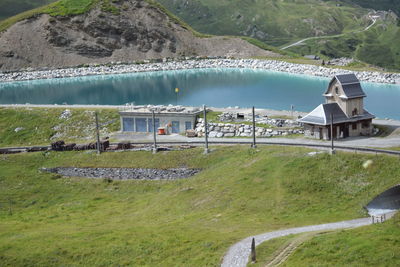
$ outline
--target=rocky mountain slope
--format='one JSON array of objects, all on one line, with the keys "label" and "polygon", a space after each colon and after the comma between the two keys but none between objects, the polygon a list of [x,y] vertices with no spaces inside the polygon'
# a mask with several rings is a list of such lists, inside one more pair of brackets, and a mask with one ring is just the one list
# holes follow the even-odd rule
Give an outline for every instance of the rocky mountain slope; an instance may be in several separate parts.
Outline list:
[{"label": "rocky mountain slope", "polygon": [[[277,54],[259,48],[239,38],[215,37],[195,37],[194,32],[166,14],[158,7],[145,0],[102,1],[96,1],[82,14],[59,16],[52,16],[48,14],[40,14],[16,23],[0,34],[0,70],[15,70],[30,67],[34,68],[47,67],[61,67],[92,63],[124,62],[159,58],[189,56],[230,56],[234,57],[273,56]],[[64,0],[66,4],[75,0]]]}]

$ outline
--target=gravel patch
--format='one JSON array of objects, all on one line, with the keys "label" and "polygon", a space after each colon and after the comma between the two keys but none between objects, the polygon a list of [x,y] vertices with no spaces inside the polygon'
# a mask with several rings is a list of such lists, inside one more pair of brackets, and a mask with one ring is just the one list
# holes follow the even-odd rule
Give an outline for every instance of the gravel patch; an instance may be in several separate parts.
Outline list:
[{"label": "gravel patch", "polygon": [[46,172],[55,173],[63,176],[72,177],[99,178],[106,178],[114,180],[173,180],[178,179],[189,178],[201,171],[198,169],[179,168],[173,169],[155,169],[133,168],[85,168],[63,167],[59,167],[57,168],[42,168],[41,170]]}]

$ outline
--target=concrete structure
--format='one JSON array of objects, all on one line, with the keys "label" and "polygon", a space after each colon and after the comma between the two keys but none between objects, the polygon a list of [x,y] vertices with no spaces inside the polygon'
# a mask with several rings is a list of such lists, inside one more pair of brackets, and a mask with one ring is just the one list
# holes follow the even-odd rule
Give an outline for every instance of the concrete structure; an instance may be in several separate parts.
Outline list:
[{"label": "concrete structure", "polygon": [[363,100],[366,95],[363,91],[359,81],[354,74],[346,74],[342,75],[336,75],[330,82],[327,90],[324,94],[327,103],[320,105],[307,115],[297,121],[304,123],[304,128],[305,136],[314,138],[327,140],[331,139],[331,118],[333,114],[333,138],[343,138],[357,136],[366,136],[371,135],[373,130],[372,121],[374,116],[364,109],[364,104]]},{"label": "concrete structure", "polygon": [[156,130],[160,127],[165,128],[167,134],[174,133],[183,133],[187,130],[195,128],[197,116],[202,112],[199,108],[190,108],[179,106],[152,106],[128,106],[120,110],[119,112],[121,120],[121,132],[153,132],[152,111],[155,111],[155,126]]}]

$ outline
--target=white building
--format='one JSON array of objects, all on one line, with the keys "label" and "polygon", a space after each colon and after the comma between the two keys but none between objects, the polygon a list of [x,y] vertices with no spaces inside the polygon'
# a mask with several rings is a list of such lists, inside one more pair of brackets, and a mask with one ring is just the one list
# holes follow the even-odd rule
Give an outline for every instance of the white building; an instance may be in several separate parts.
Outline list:
[{"label": "white building", "polygon": [[119,111],[121,122],[121,132],[153,132],[152,110],[155,114],[155,126],[156,130],[159,128],[165,128],[165,132],[168,134],[173,133],[183,133],[187,130],[194,129],[198,115],[203,112],[198,108],[177,106],[173,106],[129,106]]}]

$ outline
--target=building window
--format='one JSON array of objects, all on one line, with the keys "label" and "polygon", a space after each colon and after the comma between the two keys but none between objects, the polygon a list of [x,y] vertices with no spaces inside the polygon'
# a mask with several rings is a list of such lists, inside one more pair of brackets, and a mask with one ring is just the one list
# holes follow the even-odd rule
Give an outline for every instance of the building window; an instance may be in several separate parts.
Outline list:
[{"label": "building window", "polygon": [[185,130],[191,130],[192,128],[192,122],[188,121],[186,121],[185,124]]},{"label": "building window", "polygon": [[352,126],[352,130],[357,130],[357,123],[353,123]]},{"label": "building window", "polygon": [[352,112],[352,116],[357,116],[358,115],[358,111],[356,107]]},{"label": "building window", "polygon": [[123,131],[128,132],[133,132],[134,130],[134,118],[123,118],[122,121],[123,119],[122,125],[123,123]]},{"label": "building window", "polygon": [[[153,132],[153,123],[152,118],[149,118],[148,121],[148,130],[149,132]],[[160,120],[156,118],[155,121],[155,126],[156,132],[157,130],[160,126]]]},{"label": "building window", "polygon": [[363,121],[362,124],[362,128],[369,128],[370,126],[370,122],[368,121]]},{"label": "building window", "polygon": [[180,125],[179,121],[172,121],[172,133],[180,133]]},{"label": "building window", "polygon": [[146,118],[136,118],[135,120],[136,132],[147,132]]},{"label": "building window", "polygon": [[336,95],[339,95],[339,91],[338,87],[335,87],[335,91]]}]

